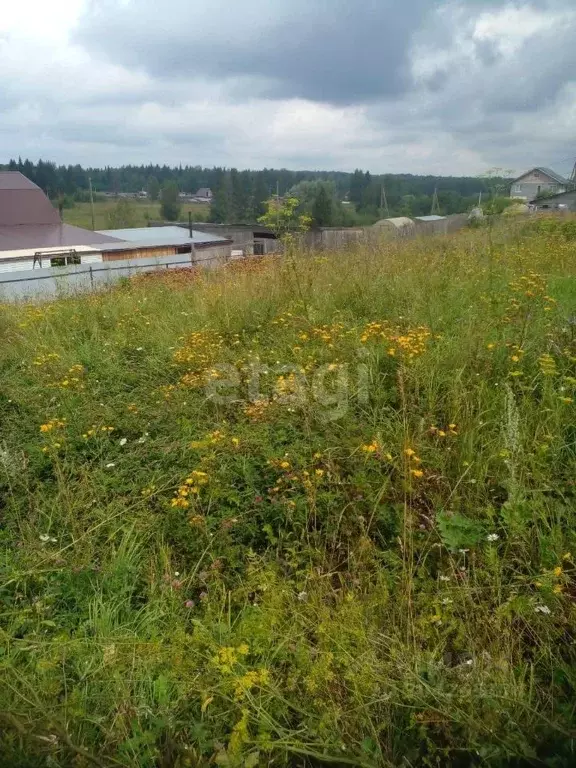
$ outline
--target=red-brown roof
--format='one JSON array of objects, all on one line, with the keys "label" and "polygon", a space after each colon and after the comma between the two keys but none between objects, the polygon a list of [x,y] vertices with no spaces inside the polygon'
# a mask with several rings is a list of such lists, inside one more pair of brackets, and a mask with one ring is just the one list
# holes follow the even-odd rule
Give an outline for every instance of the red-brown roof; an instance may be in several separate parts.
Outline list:
[{"label": "red-brown roof", "polygon": [[118,239],[69,225],[59,223],[55,225],[25,225],[5,227],[0,226],[0,251],[31,249],[39,249],[62,246],[70,247],[80,245],[95,245],[120,242]]},{"label": "red-brown roof", "polygon": [[118,239],[62,223],[59,214],[43,191],[20,172],[0,172],[0,251],[28,249],[38,249],[62,246],[87,245],[97,245],[101,243],[118,242]]},{"label": "red-brown roof", "polygon": [[34,224],[38,225],[59,224],[60,220],[59,214],[43,191],[36,185],[19,172],[0,172],[0,226],[10,226]]}]

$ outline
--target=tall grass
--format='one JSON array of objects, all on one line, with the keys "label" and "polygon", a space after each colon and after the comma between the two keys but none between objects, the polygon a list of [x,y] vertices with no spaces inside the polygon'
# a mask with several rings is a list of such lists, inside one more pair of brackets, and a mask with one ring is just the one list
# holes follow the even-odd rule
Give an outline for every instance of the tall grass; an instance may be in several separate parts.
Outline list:
[{"label": "tall grass", "polygon": [[574,510],[576,350],[576,243],[567,227],[548,223],[534,227],[481,232],[316,257],[297,255],[298,285],[292,267],[281,260],[250,262],[214,273],[184,273],[138,280],[108,293],[0,308],[0,502],[2,554],[0,589],[0,763],[9,766],[395,765],[570,765],[574,762],[576,543]]}]

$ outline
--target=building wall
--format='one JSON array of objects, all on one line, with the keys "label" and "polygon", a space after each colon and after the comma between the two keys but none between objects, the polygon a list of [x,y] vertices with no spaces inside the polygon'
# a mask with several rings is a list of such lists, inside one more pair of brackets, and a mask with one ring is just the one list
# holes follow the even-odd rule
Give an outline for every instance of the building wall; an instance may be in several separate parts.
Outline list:
[{"label": "building wall", "polygon": [[534,200],[540,192],[547,191],[558,193],[565,192],[565,187],[550,178],[541,172],[534,170],[524,176],[512,185],[510,196],[528,200]]},{"label": "building wall", "polygon": [[[545,199],[541,200],[536,203],[537,210],[542,211],[548,210],[553,211],[563,210],[576,212],[576,190],[575,190],[564,195],[560,198],[554,199]],[[566,206],[562,208],[558,206]]]},{"label": "building wall", "polygon": [[[51,266],[49,254],[44,254],[41,268],[38,263],[34,264],[34,258],[33,254],[26,258],[21,257],[13,258],[8,257],[0,251],[0,273],[9,272],[19,272],[28,270],[41,271],[52,268]],[[94,264],[103,262],[102,255],[97,253],[85,254],[80,253],[81,260],[81,264]]]},{"label": "building wall", "polygon": [[174,255],[177,251],[176,246],[164,246],[152,248],[136,248],[132,250],[112,251],[109,252],[103,251],[103,261],[116,261],[129,260],[137,258],[153,258]]},{"label": "building wall", "polygon": [[444,219],[435,221],[420,221],[416,219],[414,222],[416,229],[416,235],[423,235],[446,234],[448,233],[448,220]]},{"label": "building wall", "polygon": [[[177,254],[170,256],[127,259],[58,268],[39,269],[0,273],[0,300],[16,300],[46,298],[78,294],[111,285],[121,278],[159,270],[190,267],[190,254]],[[231,246],[216,246],[198,251],[196,264],[200,267],[211,268],[221,266],[229,259]]]},{"label": "building wall", "polygon": [[301,238],[302,247],[309,249],[334,250],[339,250],[360,243],[365,242],[367,238],[367,233],[365,228],[322,228],[308,231]]},{"label": "building wall", "polygon": [[210,268],[221,266],[228,262],[232,256],[232,244],[216,245],[196,250],[194,257],[194,265]]},{"label": "building wall", "polygon": [[[245,256],[253,255],[255,251],[259,254],[264,254],[273,253],[279,251],[278,242],[271,231],[256,224],[238,225],[232,225],[204,223],[194,223],[193,226],[195,230],[227,238],[232,240],[232,247],[236,250],[242,250]],[[266,234],[266,237],[259,237],[260,234]]]},{"label": "building wall", "polygon": [[129,250],[102,252],[104,262],[132,260],[141,258],[150,259],[179,255],[186,259],[191,263],[198,264],[206,260],[218,259],[225,262],[231,255],[232,246],[228,244],[197,248],[193,257],[190,253],[178,254],[179,246],[166,246],[145,248],[141,247]]}]

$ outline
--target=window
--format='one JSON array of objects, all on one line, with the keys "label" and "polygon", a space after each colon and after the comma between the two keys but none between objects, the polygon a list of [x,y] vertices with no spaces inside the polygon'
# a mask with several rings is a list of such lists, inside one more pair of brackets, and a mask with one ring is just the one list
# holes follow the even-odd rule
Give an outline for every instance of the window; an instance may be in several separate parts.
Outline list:
[{"label": "window", "polygon": [[513,192],[516,193],[521,193],[522,191],[522,186],[519,184],[517,184],[513,186]]},{"label": "window", "polygon": [[77,265],[81,263],[81,259],[80,255],[74,252],[72,252],[69,254],[54,257],[50,259],[50,267],[60,267],[72,265]]}]

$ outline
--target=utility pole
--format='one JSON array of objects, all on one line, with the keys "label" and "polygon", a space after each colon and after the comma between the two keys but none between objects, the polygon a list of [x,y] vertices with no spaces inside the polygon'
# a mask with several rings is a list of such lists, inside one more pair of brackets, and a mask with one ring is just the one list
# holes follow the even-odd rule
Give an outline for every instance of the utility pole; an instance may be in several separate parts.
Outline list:
[{"label": "utility pole", "polygon": [[386,218],[390,218],[389,205],[388,207],[386,192],[384,184],[381,184],[381,198],[380,203],[381,215],[385,213],[386,214]]},{"label": "utility pole", "polygon": [[571,183],[576,186],[576,161],[575,161],[573,169],[569,180],[570,180]]},{"label": "utility pole", "polygon": [[434,190],[433,201],[432,199],[431,215],[438,214],[440,213],[440,210],[438,196],[438,191],[437,186]]},{"label": "utility pole", "polygon": [[91,208],[92,228],[93,231],[95,231],[95,220],[94,205],[92,185],[92,184],[90,176],[88,180],[89,182],[89,188]]},{"label": "utility pole", "polygon": [[194,234],[192,222],[192,213],[190,210],[188,213],[188,221],[190,241],[190,257],[192,265],[194,265],[196,260],[196,256],[194,240]]}]

